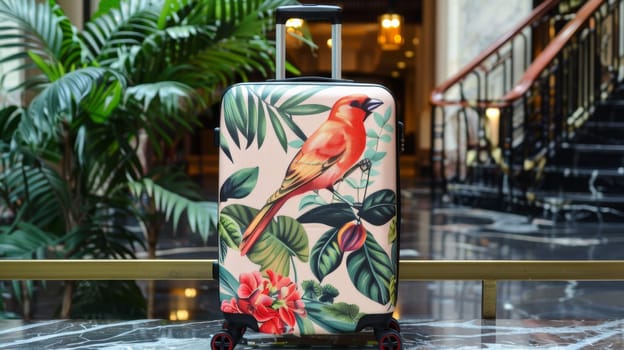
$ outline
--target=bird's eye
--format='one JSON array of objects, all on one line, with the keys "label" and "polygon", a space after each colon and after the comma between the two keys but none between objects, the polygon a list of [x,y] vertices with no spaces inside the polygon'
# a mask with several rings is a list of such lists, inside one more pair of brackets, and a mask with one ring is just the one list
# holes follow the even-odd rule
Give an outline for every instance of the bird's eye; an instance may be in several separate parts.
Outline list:
[{"label": "bird's eye", "polygon": [[360,105],[358,101],[356,100],[352,101],[350,104],[350,106],[355,107],[359,107]]}]

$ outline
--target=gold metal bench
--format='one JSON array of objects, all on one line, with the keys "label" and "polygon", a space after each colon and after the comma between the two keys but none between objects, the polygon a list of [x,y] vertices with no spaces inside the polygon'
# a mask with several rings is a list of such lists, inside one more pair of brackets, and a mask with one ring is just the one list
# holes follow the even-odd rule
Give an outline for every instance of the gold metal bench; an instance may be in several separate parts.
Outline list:
[{"label": "gold metal bench", "polygon": [[[401,260],[399,266],[399,281],[430,281],[473,280],[482,281],[482,319],[496,319],[496,287],[498,281],[564,281],[573,280],[596,281],[624,280],[624,260],[582,261],[542,261],[474,260]],[[157,259],[153,260],[0,260],[0,280],[211,280],[215,278],[212,267],[216,260],[198,259]]]}]

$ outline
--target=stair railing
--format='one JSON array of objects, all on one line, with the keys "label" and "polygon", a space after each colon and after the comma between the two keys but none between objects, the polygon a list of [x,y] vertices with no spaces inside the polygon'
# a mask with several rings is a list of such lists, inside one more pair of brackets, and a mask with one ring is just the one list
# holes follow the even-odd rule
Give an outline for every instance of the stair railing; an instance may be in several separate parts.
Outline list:
[{"label": "stair railing", "polygon": [[[452,189],[454,193],[465,193],[497,200],[499,208],[510,210],[517,206],[532,205],[535,200],[534,191],[538,188],[544,166],[562,144],[569,139],[592,111],[596,103],[606,98],[620,78],[621,0],[589,0],[557,34],[538,55],[532,53],[533,46],[531,36],[544,30],[533,30],[547,22],[549,32],[556,32],[556,22],[561,18],[552,12],[559,1],[546,1],[534,9],[530,16],[491,46],[456,75],[434,90],[431,97],[432,111],[431,158],[434,199]],[[520,79],[514,84],[517,75]]]}]

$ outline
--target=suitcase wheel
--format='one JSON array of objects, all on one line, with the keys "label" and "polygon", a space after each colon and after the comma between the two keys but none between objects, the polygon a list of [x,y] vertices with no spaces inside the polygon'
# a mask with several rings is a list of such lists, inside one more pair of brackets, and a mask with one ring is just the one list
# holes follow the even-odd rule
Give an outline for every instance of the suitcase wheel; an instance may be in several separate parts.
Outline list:
[{"label": "suitcase wheel", "polygon": [[402,350],[403,348],[402,343],[402,339],[400,334],[397,330],[393,329],[388,329],[382,331],[376,332],[379,344],[379,350]]},{"label": "suitcase wheel", "polygon": [[211,350],[233,350],[237,343],[239,339],[234,336],[230,330],[223,330],[213,335],[210,343],[211,347]]}]

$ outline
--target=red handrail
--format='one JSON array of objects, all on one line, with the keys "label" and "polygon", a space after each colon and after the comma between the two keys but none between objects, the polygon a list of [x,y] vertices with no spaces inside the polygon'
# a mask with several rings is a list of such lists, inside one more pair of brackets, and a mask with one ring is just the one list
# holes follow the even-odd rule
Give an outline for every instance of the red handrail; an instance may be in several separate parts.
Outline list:
[{"label": "red handrail", "polygon": [[606,0],[590,0],[578,11],[573,19],[565,25],[563,29],[558,34],[547,46],[527,69],[519,81],[510,92],[505,95],[502,100],[504,105],[509,105],[514,101],[522,97],[534,83],[540,75],[546,68],[557,56],[561,52],[564,47],[593,15]]},{"label": "red handrail", "polygon": [[460,71],[449,79],[444,82],[434,89],[431,95],[430,102],[436,106],[441,106],[454,103],[444,100],[444,93],[459,82],[463,80],[473,71],[483,64],[487,59],[493,55],[502,47],[513,40],[515,36],[522,32],[525,28],[542,19],[554,6],[558,5],[559,0],[546,0],[533,10],[531,14],[523,21],[493,43],[489,48],[485,50],[468,64]]}]

